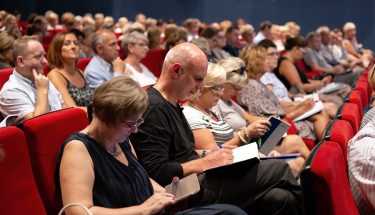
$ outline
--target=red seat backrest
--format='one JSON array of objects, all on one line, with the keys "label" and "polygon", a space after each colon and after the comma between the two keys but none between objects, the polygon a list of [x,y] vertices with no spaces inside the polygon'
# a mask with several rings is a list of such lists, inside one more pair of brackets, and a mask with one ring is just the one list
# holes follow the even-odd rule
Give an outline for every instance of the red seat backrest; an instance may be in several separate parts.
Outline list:
[{"label": "red seat backrest", "polygon": [[313,69],[312,69],[307,65],[303,59],[301,59],[296,61],[295,60],[295,64],[297,68],[298,68],[305,73],[306,76],[311,79],[315,77],[317,75],[323,74],[321,73],[324,71]]},{"label": "red seat backrest", "polygon": [[301,172],[301,180],[304,191],[306,206],[306,214],[333,215],[344,215],[342,214],[358,215],[359,213],[350,189],[347,173],[346,163],[342,151],[337,143],[328,141],[324,141],[315,148],[307,160],[305,169]]},{"label": "red seat backrest", "polygon": [[84,71],[86,67],[91,60],[91,58],[81,58],[83,59],[79,59],[77,63],[77,67],[82,71]]},{"label": "red seat backrest", "polygon": [[356,104],[358,107],[359,111],[361,115],[361,119],[363,116],[363,112],[364,106],[362,100],[362,93],[358,90],[352,90],[347,99],[346,98],[346,102]]},{"label": "red seat backrest", "polygon": [[46,214],[45,210],[33,177],[27,145],[24,134],[19,128],[12,126],[0,129],[0,142],[5,154],[4,159],[0,161],[0,174],[1,172],[0,181],[0,208],[1,214],[39,214],[41,215]]},{"label": "red seat backrest", "polygon": [[367,107],[368,105],[368,103],[371,97],[371,91],[369,95],[369,89],[371,89],[368,82],[363,80],[358,80],[356,84],[355,85],[355,89],[358,90],[362,93],[362,99],[364,107]]},{"label": "red seat backrest", "polygon": [[342,108],[341,113],[338,113],[338,118],[341,119],[348,121],[351,125],[353,129],[354,134],[356,134],[358,132],[361,122],[362,118],[358,109],[358,107],[356,104],[348,103],[344,103]]},{"label": "red seat backrest", "polygon": [[1,69],[0,72],[0,91],[1,89],[6,82],[8,81],[10,76],[13,72],[14,68],[9,68],[5,69]]},{"label": "red seat backrest", "polygon": [[[351,125],[348,121],[344,120],[336,119],[338,120],[334,120],[328,125],[326,134],[325,135],[325,140],[330,141],[336,142],[337,143],[341,146],[343,154],[346,155],[347,153],[347,149],[348,143],[351,138],[353,138],[354,134],[353,129]],[[347,158],[345,155],[345,162]]]},{"label": "red seat backrest", "polygon": [[88,119],[86,114],[82,109],[76,108],[72,108],[68,109],[65,109],[39,116],[28,120],[23,123],[23,129],[29,145],[30,156],[32,157],[32,165],[33,171],[37,184],[40,193],[45,207],[48,214],[57,214],[58,210],[61,206],[61,197],[56,195],[55,190],[55,184],[54,177],[58,152],[64,141],[73,133],[81,130],[88,125]]},{"label": "red seat backrest", "polygon": [[159,77],[161,72],[163,63],[166,55],[167,54],[167,50],[163,49],[157,49],[155,50],[149,50],[145,58],[143,58],[141,62],[157,77]]}]

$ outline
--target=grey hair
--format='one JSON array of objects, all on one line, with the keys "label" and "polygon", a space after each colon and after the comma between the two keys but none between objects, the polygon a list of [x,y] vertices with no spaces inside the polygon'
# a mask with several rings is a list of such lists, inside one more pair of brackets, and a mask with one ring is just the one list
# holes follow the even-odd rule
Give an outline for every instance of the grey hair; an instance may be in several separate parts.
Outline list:
[{"label": "grey hair", "polygon": [[97,54],[96,47],[97,45],[102,44],[103,44],[103,38],[106,33],[109,34],[114,34],[113,31],[107,30],[108,29],[103,29],[98,31],[93,35],[92,39],[92,43],[91,43],[93,51],[94,51],[96,55]]},{"label": "grey hair", "polygon": [[244,61],[240,58],[236,57],[229,57],[219,61],[218,64],[222,66],[225,69],[226,73],[226,83],[228,83],[241,86],[245,86],[248,82],[248,78],[247,74],[245,70],[245,65]]},{"label": "grey hair", "polygon": [[144,41],[146,45],[148,45],[148,41],[147,37],[143,34],[137,31],[133,31],[133,32],[126,34],[123,39],[121,45],[124,49],[127,54],[128,52],[128,45],[131,44],[135,44],[140,40]]}]

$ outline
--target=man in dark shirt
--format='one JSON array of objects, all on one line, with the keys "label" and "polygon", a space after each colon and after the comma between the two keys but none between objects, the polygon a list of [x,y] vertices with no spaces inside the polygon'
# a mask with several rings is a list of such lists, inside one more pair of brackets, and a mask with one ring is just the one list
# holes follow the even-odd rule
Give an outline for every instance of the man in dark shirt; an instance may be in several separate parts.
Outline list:
[{"label": "man in dark shirt", "polygon": [[224,174],[206,174],[203,170],[231,163],[233,159],[232,151],[228,149],[213,150],[203,157],[199,157],[194,148],[194,137],[189,125],[182,112],[182,108],[178,104],[179,99],[185,99],[203,88],[203,80],[207,72],[207,58],[199,48],[190,43],[182,43],[170,50],[166,56],[161,75],[157,83],[148,89],[149,101],[148,108],[143,117],[145,121],[140,127],[138,132],[130,137],[140,160],[151,177],[163,186],[171,182],[174,176],[183,177],[195,173],[200,174],[201,193],[190,199],[192,204],[205,204],[217,202],[235,204],[248,212],[259,214],[302,214],[301,190],[286,163],[282,161],[272,160],[257,162],[247,166],[237,174],[230,173]]}]

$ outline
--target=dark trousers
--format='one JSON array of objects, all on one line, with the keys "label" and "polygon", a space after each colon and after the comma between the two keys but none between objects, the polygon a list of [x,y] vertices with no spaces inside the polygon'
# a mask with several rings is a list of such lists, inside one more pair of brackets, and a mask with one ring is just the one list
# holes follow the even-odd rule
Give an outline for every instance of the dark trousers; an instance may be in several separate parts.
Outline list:
[{"label": "dark trousers", "polygon": [[192,208],[188,210],[176,213],[176,215],[248,215],[243,210],[237,207],[232,205],[222,204],[213,204],[205,206]]},{"label": "dark trousers", "polygon": [[202,192],[190,200],[192,204],[200,204],[223,203],[232,204],[240,207],[250,214],[256,214],[279,215],[284,214],[293,215],[302,214],[302,189],[294,177],[288,165],[285,161],[277,160],[266,160],[250,164],[242,168],[240,173],[239,170],[228,169],[226,173],[214,173],[201,176],[201,180]]}]

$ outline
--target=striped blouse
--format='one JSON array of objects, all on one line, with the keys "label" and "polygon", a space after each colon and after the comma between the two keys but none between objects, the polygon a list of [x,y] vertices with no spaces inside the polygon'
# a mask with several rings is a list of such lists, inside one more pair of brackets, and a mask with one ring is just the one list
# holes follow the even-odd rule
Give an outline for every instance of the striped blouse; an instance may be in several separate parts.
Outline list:
[{"label": "striped blouse", "polygon": [[194,108],[190,106],[185,106],[183,112],[192,130],[200,129],[202,128],[206,128],[210,130],[213,135],[218,146],[230,140],[234,137],[233,130],[228,123],[225,122],[220,116],[216,114],[219,120],[217,121],[214,120],[209,116],[201,111]]},{"label": "striped blouse", "polygon": [[366,124],[349,142],[348,147],[348,172],[351,189],[354,198],[361,215],[375,214],[375,121],[373,120]]}]

